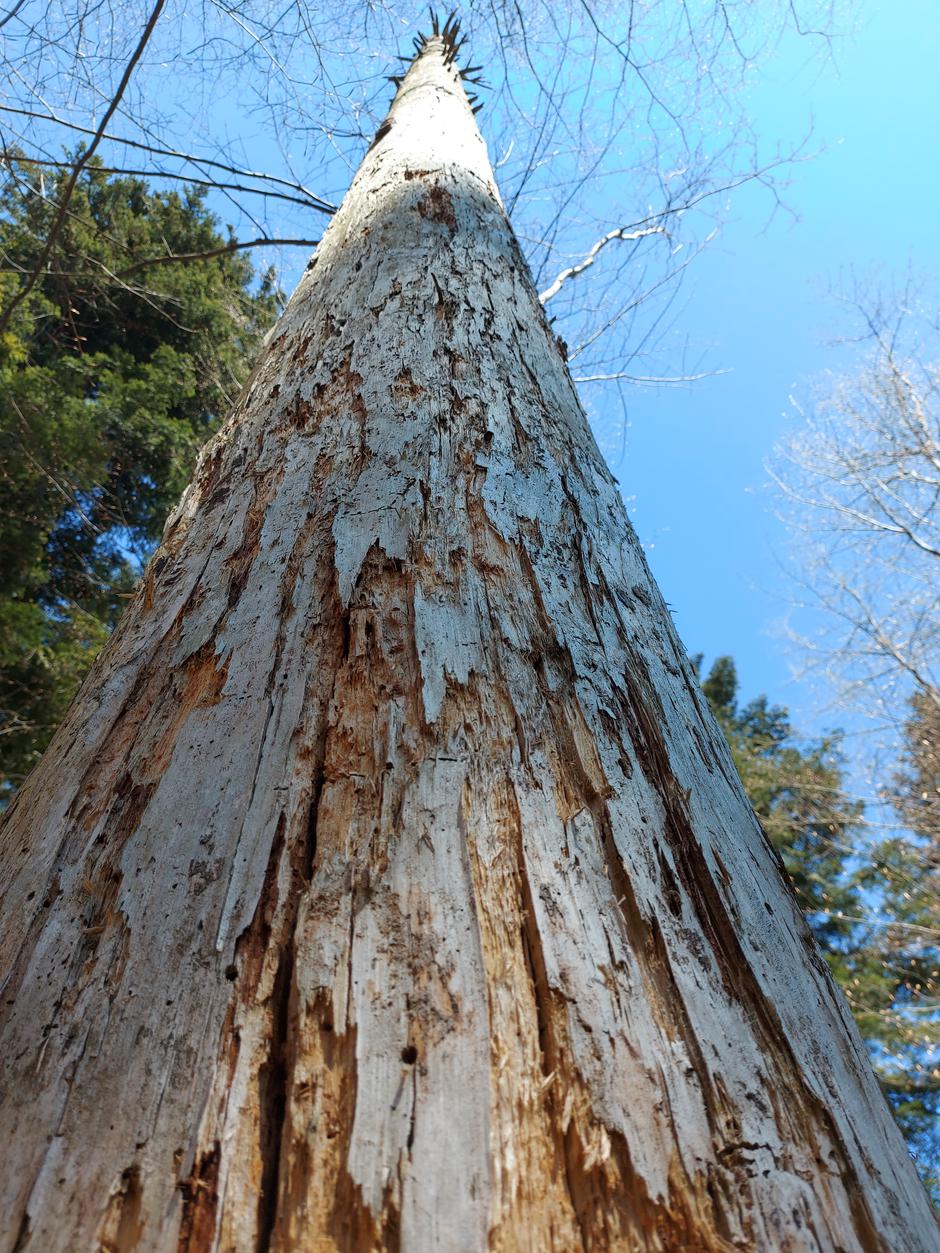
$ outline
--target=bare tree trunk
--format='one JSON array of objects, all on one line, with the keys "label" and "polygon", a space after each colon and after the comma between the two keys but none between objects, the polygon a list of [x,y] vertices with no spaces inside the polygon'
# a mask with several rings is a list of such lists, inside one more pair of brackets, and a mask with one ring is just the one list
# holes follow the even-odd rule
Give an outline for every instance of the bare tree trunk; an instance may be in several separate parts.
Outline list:
[{"label": "bare tree trunk", "polygon": [[433,37],[415,62],[230,422],[207,449],[137,597],[7,820],[2,841],[2,1250],[575,1249],[937,1249],[935,1222],[854,1029],[746,800],[592,437],[501,206],[487,157],[445,42]]}]

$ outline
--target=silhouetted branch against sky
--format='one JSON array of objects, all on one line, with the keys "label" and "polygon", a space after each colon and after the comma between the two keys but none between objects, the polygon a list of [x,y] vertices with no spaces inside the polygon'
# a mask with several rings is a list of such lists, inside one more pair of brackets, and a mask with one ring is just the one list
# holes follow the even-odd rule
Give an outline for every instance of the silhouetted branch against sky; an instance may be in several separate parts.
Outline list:
[{"label": "silhouetted branch against sky", "polygon": [[[835,22],[831,0],[768,3],[739,12],[722,1],[635,3],[468,0],[460,12],[466,42],[460,63],[474,66],[470,87],[484,107],[481,119],[506,204],[539,286],[552,294],[556,327],[569,343],[593,345],[584,373],[671,375],[675,364],[652,360],[687,259],[709,235],[731,188],[754,178],[774,187],[793,152],[763,154],[750,134],[739,91],[785,31],[799,30],[824,53]],[[428,16],[424,4],[289,4],[224,0],[106,3],[101,0],[26,0],[7,9],[0,32],[4,88],[0,94],[0,144],[42,169],[70,163],[75,179],[93,152],[111,169],[139,173],[171,187],[187,180],[209,189],[211,206],[247,247],[263,241],[289,284],[299,271],[303,255],[282,250],[319,235],[319,219],[336,205],[389,103],[389,83]]]},{"label": "silhouetted branch against sky", "polygon": [[152,36],[157,22],[164,7],[165,0],[156,0],[148,15],[139,39],[122,71],[113,95],[107,106],[90,142],[77,157],[61,194],[56,214],[49,228],[48,233],[34,270],[19,287],[0,314],[0,335],[6,329],[13,311],[26,297],[46,265],[64,221],[70,200],[80,173],[94,154],[106,132],[110,120],[117,113],[126,90]]}]

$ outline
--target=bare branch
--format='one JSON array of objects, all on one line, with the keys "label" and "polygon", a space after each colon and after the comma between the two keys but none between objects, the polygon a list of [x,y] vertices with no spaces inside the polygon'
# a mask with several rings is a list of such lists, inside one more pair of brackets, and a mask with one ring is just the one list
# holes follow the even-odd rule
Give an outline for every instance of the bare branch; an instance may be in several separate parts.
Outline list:
[{"label": "bare branch", "polygon": [[144,259],[116,272],[116,277],[125,278],[145,268],[157,265],[171,264],[206,260],[247,248],[266,246],[295,246],[314,247],[319,244],[319,240],[310,239],[263,237],[246,241],[233,241],[226,245],[209,250],[167,255]]},{"label": "bare branch", "polygon": [[[150,144],[140,141],[103,132],[102,140],[167,158],[172,159],[242,177],[271,183],[302,193],[298,201],[330,216],[337,207],[331,202],[314,194],[298,182],[282,178],[270,173],[248,170],[232,164],[203,156],[195,155],[169,147]],[[52,113],[46,114],[0,103],[0,111],[11,113],[56,125],[81,134],[94,135],[95,131],[59,117]],[[152,177],[173,177],[162,171],[151,170],[146,173]],[[200,182],[197,178],[187,177],[187,181]],[[223,186],[214,182],[210,186]]]},{"label": "bare branch", "polygon": [[623,380],[639,385],[662,386],[686,386],[694,382],[732,372],[728,367],[714,370],[682,375],[666,376],[642,376],[623,371],[608,373],[599,373],[573,377],[573,381],[577,384]]},{"label": "bare branch", "polygon": [[889,301],[874,297],[852,301],[862,321],[863,335],[848,341],[864,352],[852,373],[827,379],[800,428],[781,444],[769,472],[779,491],[793,533],[802,574],[800,580],[821,615],[817,638],[807,654],[823,665],[846,703],[857,698],[869,716],[876,708],[895,737],[903,731],[912,692],[929,702],[940,701],[940,581],[937,576],[940,536],[940,346],[935,327],[916,315],[909,293]]},{"label": "bare branch", "polygon": [[555,296],[565,283],[581,274],[593,265],[604,248],[615,240],[634,241],[653,235],[667,236],[666,228],[658,224],[644,228],[634,229],[627,227],[615,228],[599,239],[591,248],[580,262],[562,271],[548,288],[539,294],[540,303],[544,305]]},{"label": "bare branch", "polygon": [[[306,198],[266,188],[257,188],[244,185],[200,178],[192,175],[172,172],[157,168],[146,169],[95,164],[94,168],[102,173],[159,180],[164,179],[221,191],[230,190],[245,194],[274,198],[309,207],[319,207]],[[0,162],[5,162],[9,166],[13,162],[41,168],[62,169],[72,169],[72,163],[50,159],[25,156],[12,149],[0,148]]]},{"label": "bare branch", "polygon": [[88,148],[81,154],[61,195],[58,212],[49,231],[35,267],[25,284],[21,285],[0,317],[0,335],[5,331],[16,307],[24,300],[35,285],[47,262],[63,225],[71,197],[81,171],[88,163],[105,134],[109,121],[117,110],[134,70],[144,51],[164,7],[165,0],[156,0],[140,39],[126,67],[116,91]]}]

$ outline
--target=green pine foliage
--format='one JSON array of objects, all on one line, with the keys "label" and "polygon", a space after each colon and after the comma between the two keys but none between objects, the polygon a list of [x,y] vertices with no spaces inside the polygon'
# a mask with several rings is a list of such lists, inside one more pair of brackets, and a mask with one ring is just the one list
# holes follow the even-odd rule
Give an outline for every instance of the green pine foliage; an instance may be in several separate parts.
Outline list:
[{"label": "green pine foliage", "polygon": [[796,741],[785,707],[770,705],[763,695],[741,708],[737,701],[738,678],[732,658],[718,658],[701,686],[727,739],[745,790],[770,840],[781,855],[811,927],[831,961],[852,932],[858,909],[857,889],[845,873],[854,828],[861,817],[862,805],[848,800],[842,787],[842,761],[838,736],[828,736],[808,745]]},{"label": "green pine foliage", "polygon": [[727,740],[744,787],[767,835],[782,857],[800,903],[831,970],[848,1001],[886,1093],[934,1201],[940,1205],[940,1139],[936,1122],[940,1093],[940,937],[936,872],[921,847],[898,837],[872,842],[864,820],[863,806],[847,796],[840,736],[832,734],[807,742],[795,736],[786,708],[770,705],[764,695],[740,707],[736,668],[730,656],[716,659],[701,687]]},{"label": "green pine foliage", "polygon": [[[5,803],[42,752],[92,660],[116,621],[171,510],[189,479],[198,450],[236,398],[262,336],[275,317],[279,296],[269,275],[256,284],[250,262],[234,250],[210,259],[131,268],[145,259],[209,251],[227,244],[198,190],[159,192],[138,178],[109,176],[92,161],[78,180],[56,245],[35,288],[18,306],[0,342],[0,806]],[[6,304],[37,263],[67,177],[40,177],[34,166],[13,162],[0,195],[0,308]]]},{"label": "green pine foliage", "polygon": [[928,687],[916,692],[909,701],[909,715],[904,725],[901,767],[896,777],[895,805],[903,822],[923,843],[926,855],[935,871],[940,869],[940,690]]}]

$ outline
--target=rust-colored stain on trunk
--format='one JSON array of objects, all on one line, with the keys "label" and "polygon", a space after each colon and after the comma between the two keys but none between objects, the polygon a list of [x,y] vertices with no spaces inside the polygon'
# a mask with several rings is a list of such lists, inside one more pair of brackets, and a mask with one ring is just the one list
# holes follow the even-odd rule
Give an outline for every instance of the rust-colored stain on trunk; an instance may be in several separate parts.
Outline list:
[{"label": "rust-colored stain on trunk", "polygon": [[453,200],[448,190],[438,184],[433,184],[417,203],[418,210],[421,215],[429,220],[445,226],[453,233],[458,229]]}]

